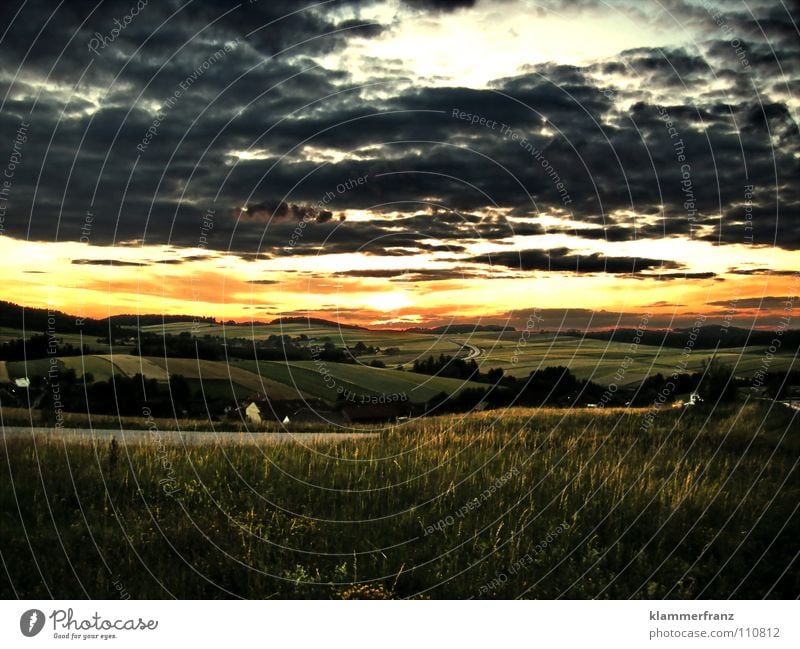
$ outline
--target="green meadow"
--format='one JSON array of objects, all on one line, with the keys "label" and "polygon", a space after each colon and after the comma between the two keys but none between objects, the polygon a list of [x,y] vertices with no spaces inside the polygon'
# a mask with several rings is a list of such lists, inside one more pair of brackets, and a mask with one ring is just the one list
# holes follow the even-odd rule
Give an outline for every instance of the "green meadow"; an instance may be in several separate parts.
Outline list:
[{"label": "green meadow", "polygon": [[0,591],[5,598],[116,598],[115,580],[133,598],[757,598],[795,598],[800,592],[800,574],[797,569],[800,436],[795,410],[760,403],[715,410],[663,410],[646,426],[646,410],[508,410],[419,419],[391,427],[376,437],[253,447],[240,444],[183,445],[157,429],[149,442],[112,447],[108,439],[72,441],[40,435],[4,439],[0,461],[11,469],[0,474],[2,571]]}]

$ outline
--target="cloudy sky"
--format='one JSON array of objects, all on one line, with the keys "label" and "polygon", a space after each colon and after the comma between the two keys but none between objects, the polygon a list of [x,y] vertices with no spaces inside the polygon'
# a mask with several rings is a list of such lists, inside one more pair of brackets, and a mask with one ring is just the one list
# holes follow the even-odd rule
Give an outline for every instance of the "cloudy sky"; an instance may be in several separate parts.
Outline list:
[{"label": "cloudy sky", "polygon": [[250,321],[300,313],[364,324],[402,327],[451,321],[523,324],[534,308],[547,317],[542,326],[608,326],[654,312],[662,324],[684,324],[700,313],[733,318],[739,325],[768,324],[800,286],[800,136],[798,129],[800,46],[796,5],[775,1],[602,1],[425,0],[304,2],[272,0],[232,3],[191,0],[72,2],[11,0],[2,4],[0,148],[0,253],[5,260],[1,299],[98,317],[114,313],[187,313]]}]

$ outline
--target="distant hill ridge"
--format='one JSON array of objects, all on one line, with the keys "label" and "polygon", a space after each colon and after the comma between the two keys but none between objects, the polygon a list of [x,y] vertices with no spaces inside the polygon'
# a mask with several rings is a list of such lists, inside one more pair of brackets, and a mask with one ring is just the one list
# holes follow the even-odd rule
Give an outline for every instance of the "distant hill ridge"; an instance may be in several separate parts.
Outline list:
[{"label": "distant hill ridge", "polygon": [[90,318],[80,318],[54,309],[50,310],[43,308],[29,308],[5,301],[0,301],[0,326],[22,330],[33,333],[45,333],[50,327],[57,333],[84,333],[97,336],[107,336],[109,332],[109,322]]},{"label": "distant hill ridge", "polygon": [[[23,306],[0,300],[0,326],[32,333],[45,333],[48,329],[48,319],[56,333],[81,333],[94,336],[109,336],[130,335],[124,329],[168,323],[193,322],[222,325],[222,321],[214,318],[188,315],[134,314],[120,314],[101,319],[71,315],[58,310]],[[748,329],[732,326],[726,328],[717,324],[701,326],[693,344],[694,349],[731,348],[747,346],[767,346],[779,337],[781,351],[788,351],[800,348],[800,329],[787,329],[779,336],[772,330]],[[677,348],[685,347],[692,328],[651,329],[644,332],[628,327],[607,330],[587,331],[548,331],[547,333],[626,343],[632,342],[638,337],[639,344]],[[450,324],[434,327],[416,327],[393,331],[436,335],[467,334],[478,332],[517,332],[515,327],[504,325]],[[241,326],[260,325],[303,325],[308,327],[319,326],[351,330],[371,331],[368,327],[337,322],[321,318],[298,316],[283,316],[265,323],[261,322],[237,323]]]},{"label": "distant hill ridge", "polygon": [[107,336],[109,332],[118,333],[119,328],[154,325],[168,323],[194,321],[210,323],[217,322],[213,317],[200,317],[187,315],[133,314],[122,314],[100,319],[73,315],[54,309],[27,307],[0,300],[0,326],[34,332],[46,332],[49,326],[57,333],[81,333],[99,336]]},{"label": "distant hill ridge", "polygon": [[312,317],[294,316],[289,317],[283,316],[270,321],[268,325],[279,325],[302,324],[310,326],[315,325],[322,326],[326,326],[344,329],[359,330],[368,330],[368,328],[362,326],[350,324],[346,324],[325,319]]},{"label": "distant hill ridge", "polygon": [[116,325],[123,326],[147,326],[158,325],[167,323],[190,322],[194,322],[212,324],[216,324],[217,320],[213,317],[205,317],[186,315],[170,315],[148,314],[137,315],[133,314],[120,314],[101,319],[100,322],[111,322]]},{"label": "distant hill ridge", "polygon": [[[777,336],[774,330],[751,330],[732,326],[727,328],[720,325],[712,324],[700,327],[692,346],[696,349],[714,349],[718,344],[720,348],[733,348],[758,345],[769,345]],[[692,328],[677,328],[673,330],[655,329],[642,332],[632,328],[620,328],[606,331],[590,331],[576,334],[592,339],[609,340],[614,342],[631,343],[638,336],[640,343],[645,345],[681,348],[687,344]],[[780,336],[782,350],[796,349],[800,344],[800,329],[785,330]]]},{"label": "distant hill ridge", "polygon": [[502,325],[488,325],[466,324],[451,324],[430,328],[418,327],[403,329],[404,332],[412,333],[449,334],[447,333],[459,334],[477,332],[513,332],[518,330],[515,327]]}]

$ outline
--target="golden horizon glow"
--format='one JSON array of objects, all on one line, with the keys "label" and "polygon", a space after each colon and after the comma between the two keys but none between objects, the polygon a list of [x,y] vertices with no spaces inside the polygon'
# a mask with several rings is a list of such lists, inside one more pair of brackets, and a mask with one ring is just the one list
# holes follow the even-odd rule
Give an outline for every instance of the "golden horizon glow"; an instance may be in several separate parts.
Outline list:
[{"label": "golden horizon glow", "polygon": [[[738,246],[716,246],[706,242],[668,239],[626,242],[600,242],[546,234],[537,243],[568,245],[572,250],[601,251],[611,256],[671,255],[664,258],[687,262],[687,273],[716,268],[716,277],[688,280],[679,278],[662,281],[654,274],[625,275],[517,270],[456,261],[455,277],[415,282],[413,271],[454,269],[454,262],[426,253],[405,257],[351,253],[245,261],[236,255],[197,249],[179,249],[169,246],[89,246],[73,242],[27,242],[0,236],[0,253],[8,261],[5,300],[31,307],[51,307],[77,316],[102,317],[126,313],[137,314],[192,315],[242,321],[273,319],[283,314],[306,314],[365,325],[419,325],[455,316],[460,320],[500,320],[510,311],[528,308],[551,309],[588,309],[599,312],[656,313],[681,316],[693,313],[724,314],[719,302],[797,293],[797,275],[731,274],[730,269],[769,268],[773,271],[790,271],[797,254],[779,249]],[[495,244],[475,244],[468,254],[495,249]],[[521,237],[516,246],[532,244],[530,237]],[[498,249],[514,249],[512,239]],[[473,274],[462,279],[456,274],[471,270]],[[376,277],[362,276],[370,270],[378,271]],[[381,277],[379,270],[398,271]],[[412,273],[411,280],[403,280],[404,272]]]}]

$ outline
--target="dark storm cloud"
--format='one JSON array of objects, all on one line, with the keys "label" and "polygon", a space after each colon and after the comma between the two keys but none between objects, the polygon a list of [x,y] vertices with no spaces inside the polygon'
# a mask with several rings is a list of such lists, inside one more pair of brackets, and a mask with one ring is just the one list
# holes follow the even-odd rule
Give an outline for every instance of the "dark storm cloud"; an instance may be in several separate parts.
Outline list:
[{"label": "dark storm cloud", "polygon": [[579,255],[565,248],[548,250],[535,250],[507,251],[477,256],[467,259],[471,262],[492,265],[497,265],[527,271],[533,270],[546,271],[569,271],[579,273],[633,273],[665,267],[675,267],[673,262],[644,258],[622,257],[607,257],[599,254]]},{"label": "dark storm cloud", "polygon": [[80,265],[99,265],[129,267],[141,267],[148,266],[148,263],[124,261],[109,259],[73,259],[70,263]]},{"label": "dark storm cloud", "polygon": [[672,86],[683,87],[698,80],[707,81],[711,70],[705,58],[690,54],[685,49],[649,48],[640,48],[633,50],[628,50],[621,53],[621,58],[626,65],[628,73],[633,72],[641,79],[653,80],[660,86]]},{"label": "dark storm cloud", "polygon": [[[788,304],[792,304],[797,296],[766,296],[762,298],[744,298],[736,301],[735,306],[739,308],[772,309],[784,309]],[[708,303],[715,306],[720,306],[731,307],[731,300],[725,301],[717,301]]]},{"label": "dark storm cloud", "polygon": [[240,210],[238,214],[239,218],[244,219],[289,219],[297,221],[306,220],[313,220],[319,223],[324,223],[332,219],[333,213],[329,210],[321,209],[311,205],[300,205],[293,203],[271,203],[263,202],[253,205],[248,205],[246,210]]},{"label": "dark storm cloud", "polygon": [[413,283],[434,281],[457,280],[462,280],[472,278],[485,277],[485,274],[458,269],[421,269],[411,272],[404,276],[393,279],[390,281],[401,283]]},{"label": "dark storm cloud", "polygon": [[767,268],[749,269],[737,269],[733,268],[728,271],[729,273],[743,275],[764,275],[787,276],[796,275],[800,276],[800,270],[795,271],[791,270],[772,270]]},{"label": "dark storm cloud", "polygon": [[[712,272],[683,273],[677,272],[670,272],[668,273],[659,273],[658,275],[648,276],[659,281],[688,280],[701,279],[709,279],[717,277],[716,273]],[[723,278],[717,278],[718,281],[723,281]]]},{"label": "dark storm cloud", "polygon": [[[463,252],[463,243],[544,233],[538,223],[485,219],[477,214],[487,207],[502,207],[523,218],[557,210],[599,228],[575,232],[583,237],[615,241],[695,235],[711,242],[742,243],[746,221],[742,206],[746,185],[754,186],[752,225],[755,243],[800,250],[800,137],[795,113],[784,95],[798,90],[799,39],[785,8],[755,8],[755,19],[740,7],[725,7],[725,18],[747,54],[747,69],[711,15],[700,6],[676,2],[670,10],[708,36],[697,48],[640,48],[622,53],[617,59],[576,66],[552,63],[529,66],[518,76],[497,79],[486,89],[398,86],[389,71],[396,62],[373,61],[380,93],[352,85],[348,70],[321,68],[319,56],[342,49],[351,39],[378,38],[388,26],[350,18],[340,20],[328,5],[307,9],[288,1],[229,4],[151,2],[105,47],[89,52],[90,39],[107,34],[135,3],[63,3],[55,13],[52,3],[27,2],[8,32],[0,60],[6,99],[0,118],[0,140],[10,146],[23,121],[30,124],[9,195],[4,225],[6,235],[48,241],[81,239],[88,212],[94,217],[88,242],[95,245],[139,241],[196,247],[208,212],[214,220],[207,247],[241,254],[242,258],[360,251],[398,256],[410,252]],[[634,260],[563,256],[555,258],[558,271],[631,273]],[[353,208],[403,213],[407,219],[379,218],[367,223],[338,223],[337,214]],[[406,4],[442,17],[474,3],[430,0]],[[644,224],[620,221],[609,216],[617,209],[658,216]],[[339,193],[337,186],[357,177],[368,177],[366,184]],[[8,2],[0,9],[7,25],[19,6]],[[299,220],[310,221],[293,246],[288,245]],[[524,250],[529,268],[540,268],[543,260]],[[637,260],[636,270],[660,266],[655,260]],[[205,69],[202,65],[228,44],[230,49]],[[252,159],[236,159],[234,151],[250,151]],[[366,1],[335,4],[355,9]],[[617,82],[633,78],[633,88]],[[714,90],[715,79],[728,89]]]},{"label": "dark storm cloud", "polygon": [[548,233],[558,233],[571,234],[575,236],[587,239],[603,240],[612,242],[629,241],[647,237],[642,236],[642,228],[637,229],[632,227],[610,225],[609,227],[572,229],[564,228],[549,228]]},{"label": "dark storm cloud", "polygon": [[349,277],[362,278],[390,278],[405,275],[408,271],[400,269],[368,269],[364,270],[353,270],[336,273],[336,275]]},{"label": "dark storm cloud", "polygon": [[427,10],[447,12],[453,11],[459,9],[472,7],[476,4],[476,0],[403,0],[404,3],[412,7]]},{"label": "dark storm cloud", "polygon": [[769,194],[765,191],[760,192],[760,198],[758,203],[745,209],[741,204],[727,210],[721,219],[709,219],[705,222],[708,232],[699,238],[716,243],[745,243],[762,246],[776,246],[789,249],[800,249],[800,204],[778,201],[778,197],[772,194],[773,189]]},{"label": "dark storm cloud", "polygon": [[389,278],[394,282],[407,283],[461,279],[484,276],[478,273],[453,268],[431,269],[422,268],[418,269],[378,269],[352,270],[335,273],[339,276],[358,278]]}]

